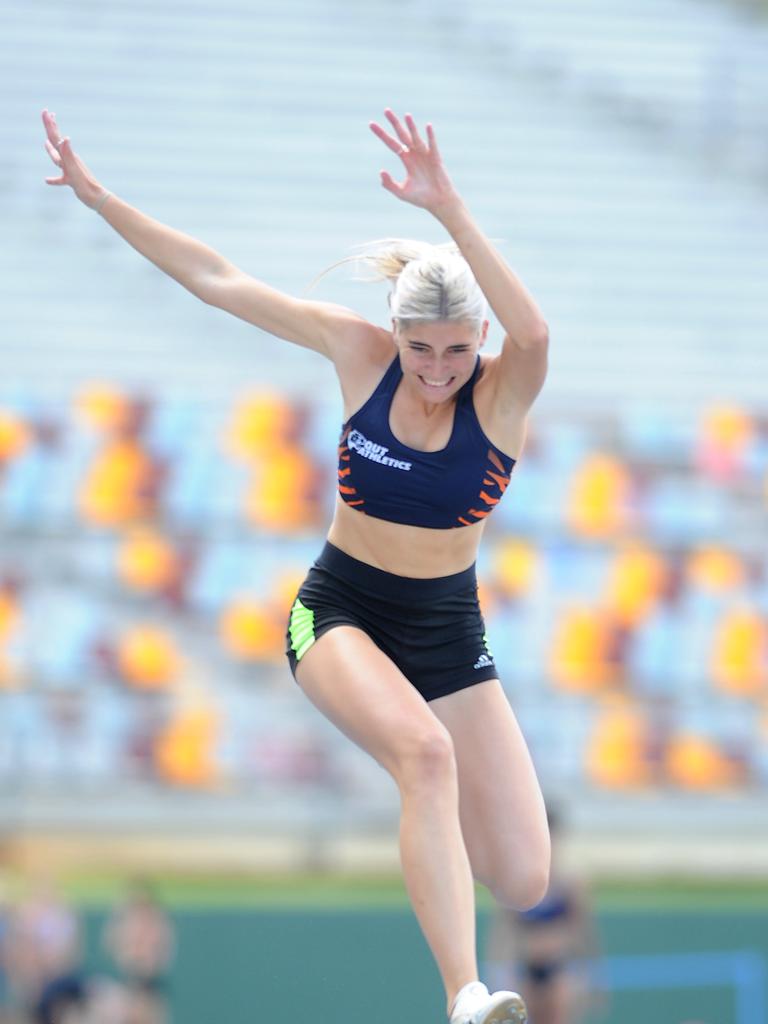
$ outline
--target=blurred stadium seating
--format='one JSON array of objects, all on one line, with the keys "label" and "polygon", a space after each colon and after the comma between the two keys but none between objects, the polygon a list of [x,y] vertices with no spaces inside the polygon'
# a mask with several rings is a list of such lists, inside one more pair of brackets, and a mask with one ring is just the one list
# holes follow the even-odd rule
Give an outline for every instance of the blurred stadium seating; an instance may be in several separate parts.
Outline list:
[{"label": "blurred stadium seating", "polygon": [[[369,808],[391,805],[392,795],[300,697],[281,658],[286,609],[329,521],[340,410],[329,366],[196,302],[134,254],[70,196],[44,187],[38,110],[52,106],[77,149],[111,189],[156,217],[206,240],[247,270],[298,295],[319,272],[366,238],[394,235],[439,238],[434,224],[377,189],[380,152],[365,126],[387,104],[433,120],[450,169],[479,219],[536,294],[551,324],[553,368],[507,497],[490,522],[479,565],[491,644],[547,787],[571,794],[722,793],[763,798],[768,781],[768,302],[766,96],[768,28],[725,4],[680,2],[430,2],[392,3],[292,0],[263,12],[239,0],[218,5],[165,0],[154,5],[46,5],[46,33],[24,9],[6,16],[0,99],[7,131],[0,198],[7,246],[1,253],[4,375],[0,392],[0,789],[56,794],[132,789],[364,795]],[[312,293],[385,321],[385,295],[334,272]]]},{"label": "blurred stadium seating", "polygon": [[[165,426],[174,418],[173,401],[124,393],[110,406],[143,413],[82,422],[83,401],[41,403],[34,412],[7,399],[1,408],[7,434],[25,441],[5,443],[0,506],[6,540],[0,608],[0,765],[7,785],[21,762],[29,779],[49,784],[121,779],[139,741],[149,752],[141,768],[147,780],[176,785],[240,785],[293,773],[316,784],[304,769],[313,722],[283,663],[284,624],[302,572],[318,549],[332,498],[336,428],[322,412],[274,393],[244,406],[188,403],[185,415],[197,428],[170,444]],[[581,719],[576,755],[566,759],[533,744],[543,775],[556,787],[764,788],[767,739],[758,724],[768,702],[768,556],[764,544],[768,499],[768,420],[740,411],[740,430],[714,430],[720,411],[702,410],[684,449],[654,448],[636,419],[538,416],[509,494],[488,526],[480,567],[491,644],[511,695],[534,738],[561,707],[578,706]],[[295,706],[278,759],[265,759],[258,738],[260,717],[295,693]],[[193,513],[178,497],[192,457],[208,452],[209,480],[198,491]],[[281,458],[307,471],[275,472],[272,453],[279,428]],[[322,729],[313,742],[332,762],[335,741]],[[656,415],[653,428],[660,438],[680,434],[673,416],[668,427]],[[143,723],[153,733],[137,739],[136,728],[149,699],[156,713]],[[120,734],[104,745],[105,714]],[[241,719],[244,698],[250,703],[251,737]],[[23,480],[34,479],[35,501],[25,500]],[[274,507],[291,515],[253,514]]]}]

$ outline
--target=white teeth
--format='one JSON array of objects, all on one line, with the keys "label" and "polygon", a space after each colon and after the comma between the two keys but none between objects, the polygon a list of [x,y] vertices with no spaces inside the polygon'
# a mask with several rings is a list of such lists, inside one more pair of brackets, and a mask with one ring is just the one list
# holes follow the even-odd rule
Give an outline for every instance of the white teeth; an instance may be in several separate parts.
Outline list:
[{"label": "white teeth", "polygon": [[422,378],[428,385],[433,386],[445,386],[449,382],[448,380],[444,381],[436,382],[438,381],[432,381],[425,378]]}]

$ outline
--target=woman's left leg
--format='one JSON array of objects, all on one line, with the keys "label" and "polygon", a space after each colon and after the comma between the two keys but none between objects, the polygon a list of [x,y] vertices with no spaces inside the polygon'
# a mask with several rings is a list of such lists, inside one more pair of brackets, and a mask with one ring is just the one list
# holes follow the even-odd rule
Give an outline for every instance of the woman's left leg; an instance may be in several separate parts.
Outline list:
[{"label": "woman's left leg", "polygon": [[473,685],[430,702],[430,707],[452,735],[458,769],[461,827],[475,878],[488,887],[499,903],[518,910],[531,908],[544,897],[548,883],[550,860],[550,843],[544,802],[529,752],[515,716],[499,681],[494,679]]}]

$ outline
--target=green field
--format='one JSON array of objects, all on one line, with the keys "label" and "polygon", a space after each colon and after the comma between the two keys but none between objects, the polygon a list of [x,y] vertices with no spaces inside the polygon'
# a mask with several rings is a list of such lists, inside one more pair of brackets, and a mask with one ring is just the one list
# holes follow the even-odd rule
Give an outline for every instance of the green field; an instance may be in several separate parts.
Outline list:
[{"label": "green field", "polygon": [[[299,907],[368,908],[408,906],[407,894],[398,875],[277,874],[243,875],[196,874],[152,875],[152,881],[161,899],[172,907]],[[768,910],[768,879],[719,878],[697,879],[664,877],[644,879],[595,880],[592,888],[597,909],[730,909],[760,912]],[[98,906],[112,903],[125,888],[125,877],[107,873],[71,874],[62,880],[64,891],[80,906]],[[477,886],[478,908],[491,908],[492,902],[485,889]]]}]

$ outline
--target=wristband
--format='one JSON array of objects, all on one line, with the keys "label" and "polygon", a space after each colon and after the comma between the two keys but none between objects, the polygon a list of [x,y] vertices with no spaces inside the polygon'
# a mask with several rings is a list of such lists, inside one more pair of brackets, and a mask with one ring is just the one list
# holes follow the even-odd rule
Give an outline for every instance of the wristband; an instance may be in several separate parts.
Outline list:
[{"label": "wristband", "polygon": [[94,207],[95,212],[100,214],[104,205],[109,197],[112,196],[112,193],[106,190],[97,202]]}]

